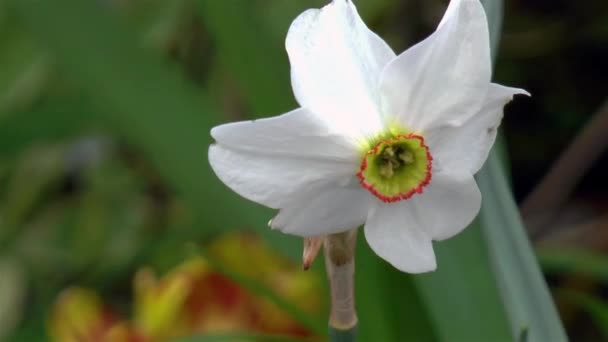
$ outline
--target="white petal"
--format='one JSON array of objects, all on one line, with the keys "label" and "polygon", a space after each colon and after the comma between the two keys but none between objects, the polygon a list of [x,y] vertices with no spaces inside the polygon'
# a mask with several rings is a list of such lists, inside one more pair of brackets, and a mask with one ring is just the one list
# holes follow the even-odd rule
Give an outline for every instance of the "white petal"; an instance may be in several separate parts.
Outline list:
[{"label": "white petal", "polygon": [[436,261],[431,238],[425,231],[413,207],[406,201],[391,204],[379,203],[370,212],[364,229],[366,238],[371,248],[381,257],[390,263],[399,270],[410,273],[417,273],[428,272],[436,269]]},{"label": "white petal", "polygon": [[291,25],[286,41],[286,47],[291,63],[292,86],[297,100],[302,106],[317,114],[331,126],[334,130],[357,138],[377,132],[382,126],[379,110],[379,99],[378,88],[381,71],[384,67],[395,55],[385,43],[365,26],[351,1],[343,0],[336,0],[321,9],[310,9],[301,14]]},{"label": "white petal", "polygon": [[329,187],[319,191],[315,191],[305,198],[303,198],[280,210],[279,214],[272,220],[271,227],[281,230],[282,232],[306,237],[311,236],[337,233],[358,227],[364,223],[370,208],[376,200],[369,192],[359,187]]},{"label": "white petal", "polygon": [[472,176],[461,178],[453,178],[444,173],[435,173],[429,185],[425,188],[422,194],[415,196],[410,199],[418,215],[419,221],[423,228],[433,240],[442,240],[450,238],[459,233],[471,223],[477,215],[480,209],[481,203],[481,195],[476,183]]},{"label": "white petal", "polygon": [[271,153],[276,156],[298,156],[302,158],[309,158],[345,161],[352,161],[356,163],[359,157],[355,146],[352,141],[331,131],[319,118],[305,109],[300,108],[277,117],[250,121],[245,121],[221,125],[213,128],[211,134],[220,145],[241,151],[264,152]]},{"label": "white petal", "polygon": [[515,94],[524,94],[529,95],[525,90],[506,87],[491,83],[480,111],[460,126],[444,126],[435,128],[426,134],[427,140],[434,158],[438,161],[443,171],[461,175],[475,175],[483,165],[495,140],[498,127],[502,119],[504,106],[512,99]]},{"label": "white petal", "polygon": [[272,208],[279,208],[300,192],[312,188],[321,188],[326,185],[352,176],[358,165],[350,163],[285,156],[278,156],[266,153],[258,153],[250,151],[240,151],[217,145],[212,145],[209,149],[209,161],[215,173],[227,186],[240,195],[248,199]]},{"label": "white petal", "polygon": [[385,111],[395,116],[397,121],[409,128],[416,130],[425,130],[441,124],[458,124],[463,122],[479,110],[490,81],[491,71],[489,36],[485,12],[479,0],[452,0],[438,28],[430,37],[409,49],[388,64],[382,74],[381,87]]}]

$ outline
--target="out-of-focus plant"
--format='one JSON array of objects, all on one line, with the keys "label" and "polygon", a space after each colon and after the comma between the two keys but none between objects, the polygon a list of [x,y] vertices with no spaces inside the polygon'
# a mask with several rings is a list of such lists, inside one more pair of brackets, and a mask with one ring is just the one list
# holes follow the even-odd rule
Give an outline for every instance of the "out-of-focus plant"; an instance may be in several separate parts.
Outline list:
[{"label": "out-of-focus plant", "polygon": [[[134,296],[132,317],[122,315],[92,290],[75,287],[65,289],[55,302],[48,324],[50,336],[57,342],[82,341],[165,341],[172,338],[208,333],[244,332],[290,336],[314,336],[311,332],[267,299],[259,298],[212,267],[204,257],[196,256],[182,262],[159,279],[150,267],[141,268],[134,276]],[[209,246],[211,256],[229,269],[245,274],[266,285],[280,296],[300,305],[308,314],[317,315],[323,310],[323,304],[317,295],[321,290],[321,282],[317,273],[302,273],[299,268],[270,250],[263,242],[248,234],[229,234],[218,239]],[[248,260],[247,264],[242,263],[243,258]]]},{"label": "out-of-focus plant", "polygon": [[[256,233],[294,261],[301,256],[298,241],[273,233],[264,226],[271,212],[242,203],[213,181],[203,154],[210,139],[205,132],[219,122],[247,118],[258,118],[291,108],[294,104],[289,88],[283,41],[290,20],[306,8],[324,6],[327,0],[182,0],[174,1],[152,0],[0,0],[0,242],[1,258],[13,264],[0,272],[0,334],[18,341],[43,340],[52,320],[44,321],[51,303],[88,296],[110,315],[117,335],[135,331],[136,308],[160,305],[153,300],[135,299],[131,315],[125,308],[126,286],[137,268],[151,299],[177,270],[173,268],[188,243],[204,241],[228,230],[247,229]],[[514,336],[535,340],[536,327],[552,315],[537,311],[536,293],[543,285],[529,249],[513,248],[525,239],[516,215],[509,187],[496,156],[481,181],[487,189],[483,218],[452,241],[436,245],[440,272],[415,278],[397,273],[374,255],[360,238],[357,252],[357,304],[361,320],[359,335],[363,341],[432,340],[512,340]],[[509,145],[515,158],[515,184],[530,183],[538,169],[582,121],[603,88],[602,59],[587,63],[602,52],[608,33],[604,0],[579,2],[509,2],[507,29],[495,25],[502,14],[501,1],[483,1],[494,28],[492,38],[504,36],[495,76],[500,83],[525,85],[535,96],[526,102],[531,115],[510,115]],[[561,248],[541,252],[541,258],[554,286],[594,292],[594,302],[557,297],[570,332],[576,337],[605,323],[602,305],[607,263],[597,254],[571,253]],[[427,35],[436,24],[447,0],[355,0],[363,18],[399,51]],[[323,334],[325,314],[308,315],[306,307],[326,296],[304,291],[286,301],[265,279],[250,283],[256,266],[248,267],[251,257],[228,253],[220,265],[205,259],[218,274],[263,297],[254,299],[269,305],[295,309],[266,314],[267,322],[289,320]],[[283,279],[281,289],[317,287],[298,271]],[[57,292],[75,282],[94,290],[75,290],[76,295],[57,296]],[[493,239],[499,248],[485,250],[484,239]],[[151,313],[147,321],[172,321]],[[585,312],[592,312],[601,319],[583,320]],[[588,234],[600,244],[603,234]],[[245,248],[231,239],[234,251]],[[534,287],[524,286],[532,273]],[[239,335],[232,340],[257,340]],[[522,112],[521,101],[511,110]],[[151,270],[167,275],[157,277]]]},{"label": "out-of-focus plant", "polygon": [[109,308],[104,305],[102,300],[97,293],[89,289],[73,287],[62,292],[51,312],[51,316],[49,322],[49,335],[53,341],[69,342],[96,341],[112,341],[123,342],[136,341],[140,339],[136,334],[126,323],[119,320],[115,313],[111,312]]}]

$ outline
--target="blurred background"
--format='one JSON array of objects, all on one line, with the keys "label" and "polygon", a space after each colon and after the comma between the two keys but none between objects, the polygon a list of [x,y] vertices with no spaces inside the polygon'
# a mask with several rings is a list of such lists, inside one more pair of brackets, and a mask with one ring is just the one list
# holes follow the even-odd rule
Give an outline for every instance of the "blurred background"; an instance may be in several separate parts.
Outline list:
[{"label": "blurred background", "polygon": [[[283,43],[289,24],[303,9],[324,6],[323,0],[0,0],[0,341],[325,341],[328,306],[325,276],[321,260],[305,273],[301,268],[301,240],[270,231],[265,225],[273,212],[238,198],[219,183],[206,164],[210,128],[222,122],[277,115],[296,107],[289,84],[289,66]],[[608,340],[608,158],[604,152],[608,139],[608,1],[510,0],[505,3],[503,28],[494,79],[501,84],[528,89],[532,98],[519,97],[507,107],[500,144],[514,194],[569,336],[575,341]],[[483,244],[478,222],[459,237],[437,245],[440,272],[414,277],[397,272],[373,254],[362,240],[357,255],[357,292],[361,341],[434,341],[511,340],[505,310]],[[360,14],[399,53],[433,31],[444,12],[447,0],[357,0]]]}]

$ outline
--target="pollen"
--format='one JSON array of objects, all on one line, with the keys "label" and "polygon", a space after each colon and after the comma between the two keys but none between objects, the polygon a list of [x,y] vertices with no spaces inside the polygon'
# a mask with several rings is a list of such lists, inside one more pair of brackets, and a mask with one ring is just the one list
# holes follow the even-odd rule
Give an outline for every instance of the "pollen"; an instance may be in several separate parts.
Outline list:
[{"label": "pollen", "polygon": [[359,172],[357,174],[361,185],[384,202],[395,202],[408,199],[414,195],[423,192],[424,187],[430,183],[432,175],[432,157],[428,147],[424,142],[424,136],[411,133],[383,139],[378,142],[368,151],[363,156]]}]

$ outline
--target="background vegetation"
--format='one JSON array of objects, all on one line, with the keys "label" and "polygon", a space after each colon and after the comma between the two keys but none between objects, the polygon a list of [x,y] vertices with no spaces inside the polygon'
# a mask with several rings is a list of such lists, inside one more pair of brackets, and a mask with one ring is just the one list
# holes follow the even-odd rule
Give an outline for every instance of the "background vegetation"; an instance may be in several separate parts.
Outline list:
[{"label": "background vegetation", "polygon": [[[283,44],[289,24],[303,9],[323,6],[323,0],[96,0],[0,0],[0,340],[17,341],[142,341],[181,339],[185,341],[286,341],[288,336],[322,341],[326,333],[327,301],[322,262],[306,273],[300,270],[301,240],[270,231],[265,225],[273,212],[239,198],[219,183],[206,162],[210,127],[222,122],[276,115],[295,107],[289,81],[289,67]],[[361,240],[357,257],[357,293],[361,341],[460,341],[559,340],[561,332],[545,291],[504,175],[508,178],[522,207],[524,220],[569,336],[576,341],[608,340],[608,307],[605,294],[608,272],[607,197],[605,148],[608,110],[604,105],[608,72],[608,4],[603,1],[514,0],[505,2],[503,30],[494,22],[496,37],[501,37],[494,78],[497,82],[530,90],[532,98],[519,98],[507,108],[501,151],[508,166],[503,169],[495,153],[478,179],[484,194],[484,207],[478,221],[457,238],[436,244],[440,271],[422,276],[403,275],[375,256]],[[366,22],[399,52],[428,35],[442,16],[446,0],[358,0],[357,4]],[[485,1],[491,19],[501,11],[497,1]],[[569,151],[557,166],[551,166],[564,151]]]}]

